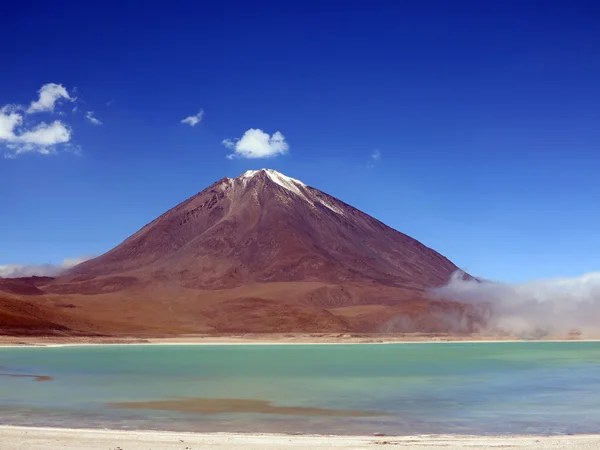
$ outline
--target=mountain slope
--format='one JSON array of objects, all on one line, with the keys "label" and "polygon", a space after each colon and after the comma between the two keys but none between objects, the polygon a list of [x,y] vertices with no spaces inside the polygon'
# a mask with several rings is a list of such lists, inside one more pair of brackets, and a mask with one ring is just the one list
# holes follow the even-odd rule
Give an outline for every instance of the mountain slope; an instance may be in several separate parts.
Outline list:
[{"label": "mountain slope", "polygon": [[[442,255],[339,200],[301,182],[269,169],[249,171],[234,179],[224,178],[160,216],[106,254],[78,265],[62,276],[38,287],[52,301],[69,299],[75,305],[72,314],[101,321],[102,328],[112,332],[153,333],[235,332],[396,331],[434,331],[441,328],[439,316],[445,305],[437,303],[435,315],[426,293],[429,288],[445,284],[457,267]],[[447,303],[453,314],[466,314],[464,307]]]},{"label": "mountain slope", "polygon": [[209,289],[234,287],[253,282],[298,281],[320,281],[338,283],[371,281],[381,285],[423,288],[445,284],[457,267],[445,258],[417,241],[388,227],[375,219],[324,193],[271,170],[248,171],[236,179],[223,179],[162,215],[105,255],[81,264],[71,271],[71,275],[93,277],[137,272],[154,277],[174,277],[188,287]]}]

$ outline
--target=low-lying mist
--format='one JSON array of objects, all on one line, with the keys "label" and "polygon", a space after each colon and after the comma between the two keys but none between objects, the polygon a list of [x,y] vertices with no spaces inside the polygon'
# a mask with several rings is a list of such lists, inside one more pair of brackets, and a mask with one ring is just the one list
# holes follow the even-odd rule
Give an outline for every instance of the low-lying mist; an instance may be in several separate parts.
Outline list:
[{"label": "low-lying mist", "polygon": [[89,256],[64,259],[60,264],[27,265],[17,264],[12,264],[0,265],[0,278],[12,278],[36,276],[57,276],[69,269],[91,258]]},{"label": "low-lying mist", "polygon": [[561,336],[581,334],[587,336],[600,336],[600,272],[589,273],[575,278],[562,278],[532,281],[516,284],[465,279],[461,271],[455,273],[447,285],[431,290],[432,295],[436,298],[456,301],[485,308],[489,313],[484,325],[480,326],[479,332],[491,334],[508,334],[532,338],[547,336]]}]

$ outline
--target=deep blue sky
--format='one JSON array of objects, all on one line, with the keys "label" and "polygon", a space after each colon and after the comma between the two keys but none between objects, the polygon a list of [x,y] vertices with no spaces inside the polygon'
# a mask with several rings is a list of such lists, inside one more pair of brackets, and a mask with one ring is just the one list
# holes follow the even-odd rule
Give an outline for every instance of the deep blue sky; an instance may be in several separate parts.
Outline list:
[{"label": "deep blue sky", "polygon": [[[72,127],[72,143],[81,148],[81,155],[60,151],[52,156],[29,152],[12,159],[0,158],[0,264],[59,263],[63,258],[103,253],[164,211],[224,176],[236,176],[248,169],[270,167],[327,192],[431,246],[473,274],[503,281],[578,275],[600,269],[600,4],[596,2],[507,1],[441,2],[308,2],[170,2],[89,3],[14,3],[3,9],[0,104],[30,104],[43,84],[60,83],[77,99],[78,112],[56,117]],[[241,137],[250,127],[284,134],[290,153],[269,159],[227,159],[222,139]],[[194,128],[179,121],[204,109],[203,120]],[[92,126],[83,119],[85,110],[93,110],[104,125]],[[369,155],[377,149],[382,157],[372,165]]]}]

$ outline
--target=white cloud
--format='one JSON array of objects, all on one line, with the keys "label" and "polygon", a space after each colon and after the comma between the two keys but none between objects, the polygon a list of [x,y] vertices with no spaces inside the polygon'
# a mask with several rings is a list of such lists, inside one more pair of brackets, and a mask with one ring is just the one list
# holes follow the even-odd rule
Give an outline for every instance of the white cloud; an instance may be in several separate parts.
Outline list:
[{"label": "white cloud", "polygon": [[89,257],[77,257],[64,259],[61,264],[55,265],[51,264],[35,265],[26,265],[14,264],[0,265],[0,278],[10,278],[36,276],[56,276],[69,269],[91,258]]},{"label": "white cloud", "polygon": [[100,120],[95,117],[94,116],[94,112],[92,111],[87,111],[85,115],[86,120],[93,125],[97,126],[103,124]]},{"label": "white cloud", "polygon": [[205,111],[201,110],[195,115],[186,117],[185,119],[181,120],[181,123],[187,124],[193,127],[200,122],[201,122]]},{"label": "white cloud", "polygon": [[57,146],[70,143],[72,132],[71,128],[60,120],[56,120],[50,123],[43,122],[33,123],[30,114],[43,111],[53,112],[57,101],[61,98],[73,100],[63,86],[51,83],[43,86],[39,92],[39,100],[31,103],[30,107],[25,111],[24,106],[8,104],[0,108],[0,144],[8,150],[5,156],[9,158],[13,158],[23,153],[32,152],[49,155],[56,152]]},{"label": "white cloud", "polygon": [[63,123],[57,120],[50,124],[47,124],[43,122],[32,129],[24,132],[17,136],[17,141],[29,145],[38,146],[46,148],[62,143],[66,143],[70,140],[71,132]]},{"label": "white cloud", "polygon": [[23,122],[23,118],[20,114],[12,112],[7,114],[2,110],[0,110],[0,143],[3,143],[10,151],[6,156],[13,157],[28,152],[35,152],[43,154],[49,154],[54,152],[56,145],[69,142],[71,138],[71,131],[65,124],[58,120],[55,121],[50,124],[43,122],[30,129],[24,129],[18,134],[14,132]]},{"label": "white cloud", "polygon": [[488,281],[464,280],[458,272],[446,286],[433,290],[435,296],[485,307],[491,315],[485,332],[504,332],[527,336],[542,335],[546,334],[558,336],[566,334],[573,330],[578,330],[585,334],[600,335],[600,272],[593,272],[574,278],[562,278],[532,281],[518,284],[512,284]]},{"label": "white cloud", "polygon": [[22,123],[23,119],[22,115],[18,113],[9,105],[8,105],[0,109],[0,141],[8,141],[14,139],[15,135],[13,130]]},{"label": "white cloud", "polygon": [[375,167],[376,163],[381,159],[381,155],[380,151],[376,149],[377,150],[372,151],[369,157],[368,167],[372,168]]},{"label": "white cloud", "polygon": [[234,149],[235,147],[235,142],[231,139],[225,139],[222,141],[222,145],[229,149]]},{"label": "white cloud", "polygon": [[114,99],[109,100],[107,103],[106,101],[106,106],[109,107],[114,103]]},{"label": "white cloud", "polygon": [[39,91],[39,99],[31,103],[30,107],[27,109],[27,113],[30,114],[40,112],[50,112],[54,111],[55,103],[61,99],[65,99],[73,102],[75,99],[71,97],[67,91],[61,84],[49,83],[44,85],[43,85]]},{"label": "white cloud", "polygon": [[229,139],[222,140],[222,144],[227,148],[235,151],[226,157],[230,159],[235,157],[255,159],[258,158],[269,158],[285,154],[289,151],[289,146],[281,132],[277,131],[271,136],[260,129],[248,129],[240,139],[235,140]]}]

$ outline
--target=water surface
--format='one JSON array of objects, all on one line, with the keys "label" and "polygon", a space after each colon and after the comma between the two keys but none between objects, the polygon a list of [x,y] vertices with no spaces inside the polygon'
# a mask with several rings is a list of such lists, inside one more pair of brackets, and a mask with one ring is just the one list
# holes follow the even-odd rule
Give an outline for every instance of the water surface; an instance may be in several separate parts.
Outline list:
[{"label": "water surface", "polygon": [[441,433],[478,434],[555,434],[600,432],[600,342],[519,342],[515,343],[449,343],[362,345],[105,346],[34,348],[0,348],[0,379],[0,423],[19,425],[208,431],[364,434],[418,434]]}]

